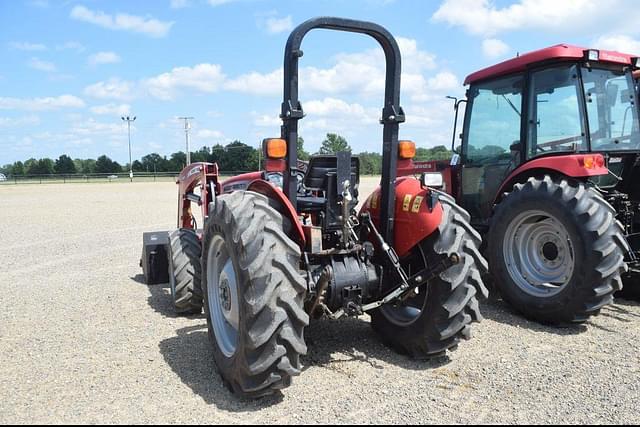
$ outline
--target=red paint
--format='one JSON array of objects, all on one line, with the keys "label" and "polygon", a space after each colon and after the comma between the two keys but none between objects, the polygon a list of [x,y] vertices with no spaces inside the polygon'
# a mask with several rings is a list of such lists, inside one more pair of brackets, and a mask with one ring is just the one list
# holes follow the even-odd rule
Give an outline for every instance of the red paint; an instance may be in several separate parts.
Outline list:
[{"label": "red paint", "polygon": [[288,219],[294,227],[293,233],[289,237],[293,239],[300,246],[301,250],[305,250],[306,242],[303,229],[297,213],[286,196],[279,188],[264,180],[259,179],[250,183],[247,190],[262,194],[276,202],[279,207],[277,210]]},{"label": "red paint", "polygon": [[[488,79],[520,72],[524,71],[528,67],[535,65],[541,62],[552,60],[559,61],[574,61],[584,59],[586,48],[563,44],[559,44],[551,47],[524,54],[517,57],[478,71],[468,76],[465,80],[465,85]],[[624,65],[632,65],[632,55],[611,51],[599,50],[599,62],[606,62]]]},{"label": "red paint", "polygon": [[[441,223],[443,214],[442,206],[438,203],[431,212],[427,205],[427,200],[430,196],[430,190],[422,188],[419,180],[409,177],[401,177],[396,180],[396,197],[394,235],[393,246],[400,257],[408,255],[411,249],[435,231]],[[379,187],[371,194],[362,207],[361,212],[370,212],[375,224],[379,225],[379,219],[381,199],[381,191]],[[412,212],[416,196],[423,197],[417,212]],[[405,196],[411,196],[408,212],[403,209]]]},{"label": "red paint", "polygon": [[[511,174],[505,181],[498,194],[498,198],[504,193],[516,177],[522,174],[536,170],[553,171],[572,178],[586,178],[590,177],[608,175],[609,172],[605,165],[604,157],[600,154],[587,154],[577,155],[571,155],[537,158],[524,164],[511,173]],[[592,168],[585,167],[585,159],[592,158],[594,164]]]},{"label": "red paint", "polygon": [[268,172],[285,172],[287,169],[287,165],[286,160],[282,159],[269,159],[267,158],[265,162],[265,170]]},{"label": "red paint", "polygon": [[[262,179],[262,172],[251,172],[247,173],[234,176],[226,180],[221,183],[222,191],[226,193],[230,192],[236,189],[245,189],[252,182],[256,180]],[[234,188],[234,186],[241,186],[244,184],[243,188]]]},{"label": "red paint", "polygon": [[200,162],[191,164],[184,168],[176,182],[179,186],[178,207],[178,220],[177,224],[178,228],[186,228],[193,229],[191,207],[191,200],[187,199],[186,195],[194,192],[196,187],[200,186],[200,196],[201,200],[200,207],[202,211],[202,217],[206,220],[208,216],[208,206],[212,199],[209,183],[213,183],[216,194],[220,194],[220,185],[218,181],[218,168],[216,164]]},{"label": "red paint", "polygon": [[423,161],[403,160],[398,162],[397,176],[415,176],[417,177],[423,173],[435,172],[439,172],[442,174],[445,186],[443,190],[449,192],[451,192],[453,188],[453,173],[451,165],[449,160]]}]

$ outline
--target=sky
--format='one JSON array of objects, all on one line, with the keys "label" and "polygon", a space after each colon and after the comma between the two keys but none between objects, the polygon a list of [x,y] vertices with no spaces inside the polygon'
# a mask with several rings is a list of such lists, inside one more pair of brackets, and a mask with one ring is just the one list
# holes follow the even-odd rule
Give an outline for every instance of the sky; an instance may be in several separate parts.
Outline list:
[{"label": "sky", "polygon": [[[257,148],[263,138],[279,136],[283,53],[288,34],[296,25],[316,16],[334,16],[372,21],[384,26],[397,38],[403,57],[401,104],[408,118],[400,129],[400,138],[413,140],[420,147],[450,144],[454,113],[447,95],[464,97],[463,79],[470,73],[525,52],[561,43],[640,54],[640,11],[635,0],[450,0],[438,1],[416,0],[159,0],[133,1],[0,0],[0,165],[20,160],[67,154],[74,158],[95,158],[104,154],[123,164],[128,162],[127,128],[120,116],[137,116],[131,130],[133,159],[155,151],[165,156],[185,148],[185,135],[180,116],[194,116],[191,132],[192,149],[240,140]],[[382,127],[378,122],[383,104],[384,64],[382,52],[374,40],[361,35],[315,30],[305,38],[300,66],[300,97],[306,116],[299,124],[307,151],[317,151],[326,132],[336,132],[346,137],[355,152],[381,151]]]}]

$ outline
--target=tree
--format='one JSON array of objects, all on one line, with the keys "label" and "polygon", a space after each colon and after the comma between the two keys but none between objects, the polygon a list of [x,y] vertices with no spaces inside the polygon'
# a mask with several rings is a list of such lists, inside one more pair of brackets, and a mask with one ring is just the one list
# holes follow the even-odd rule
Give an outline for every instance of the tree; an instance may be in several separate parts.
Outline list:
[{"label": "tree", "polygon": [[76,165],[72,159],[67,155],[62,154],[55,162],[54,169],[56,174],[73,174],[77,173]]},{"label": "tree", "polygon": [[428,148],[418,147],[416,150],[416,155],[415,160],[421,161],[442,160],[447,160],[451,158],[452,154],[450,150],[446,147],[441,145],[432,148]]},{"label": "tree", "polygon": [[380,153],[370,152],[365,152],[358,154],[360,161],[360,168],[361,174],[366,175],[377,175],[381,174],[382,168],[382,156]]},{"label": "tree", "polygon": [[347,151],[352,152],[351,148],[345,138],[337,134],[333,133],[327,133],[326,138],[322,143],[319,153],[322,154],[334,154],[341,151]]},{"label": "tree", "polygon": [[214,154],[212,160],[218,162],[220,170],[231,172],[258,170],[257,157],[257,151],[256,149],[237,140],[223,148],[221,153],[217,146],[213,147]]},{"label": "tree", "polygon": [[181,151],[171,154],[169,161],[169,170],[173,172],[181,171],[186,165],[186,154]]},{"label": "tree", "polygon": [[309,160],[310,156],[308,152],[304,150],[304,140],[302,137],[298,136],[297,141],[297,154],[298,160]]},{"label": "tree", "polygon": [[163,172],[168,171],[169,167],[169,161],[164,157],[156,153],[151,153],[141,158],[140,162],[142,166],[142,170],[148,172],[152,172],[156,171],[159,172]]},{"label": "tree", "polygon": [[96,172],[95,167],[96,169],[96,160],[92,159],[75,159],[74,162],[76,169],[77,173],[87,174],[91,174]]},{"label": "tree", "polygon": [[44,158],[36,161],[35,159],[29,159],[26,163],[28,164],[26,171],[28,175],[50,175],[54,173],[54,161],[48,158]]},{"label": "tree", "polygon": [[199,151],[193,152],[191,154],[191,161],[192,163],[199,162],[209,162],[211,158],[211,153],[209,148],[205,146],[202,146]]},{"label": "tree", "polygon": [[96,161],[95,166],[95,173],[118,173],[122,172],[122,167],[116,162],[112,160],[105,155],[101,155]]}]

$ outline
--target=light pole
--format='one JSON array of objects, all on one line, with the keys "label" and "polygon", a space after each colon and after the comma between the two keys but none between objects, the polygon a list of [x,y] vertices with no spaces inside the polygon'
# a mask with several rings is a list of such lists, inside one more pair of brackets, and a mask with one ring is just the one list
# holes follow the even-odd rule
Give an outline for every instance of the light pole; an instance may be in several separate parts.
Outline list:
[{"label": "light pole", "polygon": [[193,120],[195,118],[193,117],[178,117],[179,120],[184,120],[184,125],[186,141],[186,161],[187,165],[191,164],[190,153],[190,139],[189,141],[190,125],[189,120]]},{"label": "light pole", "polygon": [[133,176],[132,164],[131,143],[131,137],[130,133],[131,123],[135,121],[137,117],[135,115],[132,119],[130,116],[123,117],[125,116],[121,117],[123,121],[127,122],[128,126],[128,138],[129,156],[129,160],[130,170],[129,174],[130,178],[130,182],[132,182]]}]

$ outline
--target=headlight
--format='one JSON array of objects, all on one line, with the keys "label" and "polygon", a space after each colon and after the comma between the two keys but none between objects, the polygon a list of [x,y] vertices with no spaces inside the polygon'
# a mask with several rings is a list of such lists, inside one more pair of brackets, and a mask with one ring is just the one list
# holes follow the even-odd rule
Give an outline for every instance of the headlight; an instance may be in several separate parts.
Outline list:
[{"label": "headlight", "polygon": [[440,190],[444,188],[444,180],[442,174],[439,172],[430,172],[428,173],[423,173],[421,177],[421,183],[423,187],[428,187]]}]

